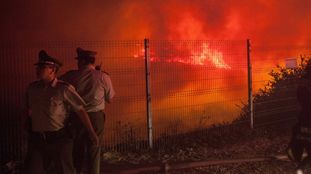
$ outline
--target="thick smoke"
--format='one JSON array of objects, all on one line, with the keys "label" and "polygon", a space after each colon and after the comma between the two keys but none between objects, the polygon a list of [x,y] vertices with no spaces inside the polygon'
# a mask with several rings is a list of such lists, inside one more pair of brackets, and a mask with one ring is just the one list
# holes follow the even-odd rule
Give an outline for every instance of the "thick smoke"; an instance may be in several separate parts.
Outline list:
[{"label": "thick smoke", "polygon": [[259,0],[253,1],[243,0],[239,1],[227,0],[222,1],[214,0],[164,0],[150,1],[138,0],[102,1],[98,0],[86,1],[79,0],[59,1],[55,1],[49,0],[45,1],[35,0],[30,1],[14,0],[12,1],[1,1],[1,39],[52,40],[94,40],[117,39],[142,39],[146,37],[153,39],[241,39],[250,38],[259,44],[275,43],[286,44],[301,44],[308,43],[311,38],[307,28],[308,23],[311,19],[311,13],[308,11],[311,4],[310,0],[305,0],[297,1],[293,0],[277,1]]},{"label": "thick smoke", "polygon": [[[310,8],[311,0],[285,0],[281,1],[259,0],[157,0],[150,1],[142,0],[120,0],[116,1],[90,0],[86,1],[76,0],[57,1],[53,0],[34,0],[30,1],[16,0],[0,1],[0,8],[1,12],[0,19],[1,24],[0,31],[0,41],[19,41],[23,42],[46,41],[71,41],[126,40],[134,40],[148,38],[158,40],[217,40],[221,39],[230,40],[245,40],[249,38],[253,41],[253,61],[265,61],[259,63],[268,68],[278,62],[272,59],[277,56],[294,56],[296,52],[286,51],[281,54],[272,51],[279,46],[288,46],[303,45],[310,46],[311,39],[308,24],[311,19]],[[215,72],[206,73],[204,77],[200,76],[205,69],[181,64],[170,64],[156,61],[152,67],[164,67],[168,74],[160,73],[152,79],[157,82],[163,82],[161,86],[157,83],[152,88],[161,99],[166,97],[167,93],[177,91],[184,88],[188,90],[199,91],[205,87],[196,83],[192,84],[188,80],[193,81],[216,77],[219,73]],[[223,79],[214,81],[222,87],[226,84],[233,86],[237,84],[241,84],[241,80],[230,80]],[[224,57],[224,61],[234,68],[234,62],[246,61],[240,57],[236,60],[229,60]],[[230,70],[223,70],[223,77],[232,77]],[[128,75],[118,79],[122,82],[129,80]],[[135,91],[143,91],[145,86],[141,86]],[[203,98],[196,101],[203,102],[211,98]],[[268,52],[259,52],[263,48],[268,48]],[[234,73],[246,73],[245,69]],[[171,83],[174,79],[179,83]],[[171,105],[179,105],[177,101]],[[233,95],[229,94],[218,98]],[[185,74],[179,72],[185,70]]]}]

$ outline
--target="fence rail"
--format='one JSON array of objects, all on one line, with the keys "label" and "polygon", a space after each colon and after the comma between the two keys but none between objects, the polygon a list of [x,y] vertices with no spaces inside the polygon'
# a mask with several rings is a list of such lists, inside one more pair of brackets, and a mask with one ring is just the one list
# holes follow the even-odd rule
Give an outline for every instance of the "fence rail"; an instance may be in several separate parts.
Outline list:
[{"label": "fence rail", "polygon": [[[0,85],[1,121],[0,146],[1,158],[9,158],[4,156],[20,156],[24,153],[26,140],[22,128],[22,117],[24,113],[23,95],[28,84],[35,79],[33,63],[37,60],[38,51],[44,49],[53,56],[65,63],[59,74],[60,75],[71,69],[76,69],[75,54],[76,46],[97,51],[96,64],[103,64],[103,69],[109,73],[117,93],[113,103],[108,105],[106,109],[107,115],[103,148],[120,151],[126,151],[132,148],[145,148],[170,140],[162,138],[199,130],[207,130],[211,125],[236,120],[244,111],[243,105],[249,106],[248,110],[253,110],[254,116],[251,126],[261,125],[268,123],[269,119],[258,122],[259,118],[269,115],[277,115],[288,110],[297,111],[297,103],[294,96],[290,95],[286,98],[278,98],[254,103],[253,108],[249,105],[259,88],[264,86],[271,79],[267,74],[275,67],[274,62],[281,62],[271,58],[259,58],[270,53],[272,49],[263,49],[259,46],[251,46],[251,42],[244,40],[221,40],[217,41],[191,40],[130,40],[126,41],[94,41],[72,42],[12,43],[0,43],[1,87]],[[269,121],[279,121],[278,118]],[[273,56],[280,55],[273,52]],[[268,60],[269,64],[262,64]],[[265,109],[265,105],[272,106]],[[251,93],[253,87],[255,93]],[[276,51],[280,52],[281,47]]]}]

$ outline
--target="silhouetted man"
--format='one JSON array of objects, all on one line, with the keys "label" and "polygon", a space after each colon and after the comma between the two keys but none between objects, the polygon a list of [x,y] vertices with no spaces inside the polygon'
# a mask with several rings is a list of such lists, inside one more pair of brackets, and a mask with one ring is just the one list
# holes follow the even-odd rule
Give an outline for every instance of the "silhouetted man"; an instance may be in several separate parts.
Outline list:
[{"label": "silhouetted man", "polygon": [[[115,94],[112,84],[111,80],[108,74],[102,71],[95,68],[95,58],[96,52],[77,48],[77,58],[78,70],[73,70],[68,72],[60,78],[76,87],[77,91],[86,103],[86,110],[98,136],[100,138],[100,142],[102,142],[104,130],[105,115],[104,111],[105,107],[105,102],[110,103],[112,99]],[[85,133],[85,129],[79,129],[78,125],[78,133],[74,145],[74,160],[76,169],[78,174],[82,173],[83,165],[84,153],[86,148],[87,174],[100,174],[100,157],[101,151],[100,147],[93,146],[88,140]]]},{"label": "silhouetted man", "polygon": [[41,174],[46,172],[51,162],[54,164],[57,174],[75,174],[72,158],[73,140],[66,128],[66,121],[70,112],[69,113],[69,108],[73,109],[77,114],[81,121],[85,126],[94,145],[98,145],[99,141],[97,136],[84,109],[85,103],[81,97],[78,94],[73,86],[56,78],[57,73],[62,64],[56,59],[50,56],[43,50],[39,52],[39,61],[35,64],[37,76],[39,80],[30,84],[27,90],[26,97],[28,112],[31,119],[31,125],[30,129],[27,156],[25,162],[25,169],[24,173],[31,174]]},{"label": "silhouetted man", "polygon": [[[293,134],[289,150],[289,157],[298,163],[297,174],[303,174],[311,171],[311,115],[311,66],[310,61],[305,70],[306,72],[304,76],[303,81],[298,87],[297,92],[297,98],[301,107],[301,111],[298,117],[298,122],[293,129]],[[305,150],[307,153],[307,157],[303,158],[303,153]]]}]

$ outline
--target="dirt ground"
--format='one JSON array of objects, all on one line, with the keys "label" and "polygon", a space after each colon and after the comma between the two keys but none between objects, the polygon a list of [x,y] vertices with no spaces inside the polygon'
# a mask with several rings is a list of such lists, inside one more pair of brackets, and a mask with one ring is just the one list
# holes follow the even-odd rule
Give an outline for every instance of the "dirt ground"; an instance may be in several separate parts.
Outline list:
[{"label": "dirt ground", "polygon": [[[117,173],[125,168],[137,168],[155,164],[171,163],[174,164],[185,162],[217,160],[240,159],[262,157],[266,157],[276,155],[285,155],[285,151],[291,136],[291,127],[274,126],[259,128],[252,130],[243,126],[237,127],[236,126],[217,128],[211,129],[207,134],[199,135],[196,134],[184,136],[180,142],[176,141],[172,144],[167,144],[166,146],[152,150],[140,151],[124,153],[110,152],[105,152],[103,156],[105,160],[103,165],[104,171],[110,171],[112,173]],[[289,161],[283,161],[274,160],[270,161],[220,165],[171,171],[170,173],[177,174],[197,174],[201,173],[216,174],[289,174],[295,173],[296,165]],[[148,171],[140,173],[165,173],[163,172],[155,172]]]}]

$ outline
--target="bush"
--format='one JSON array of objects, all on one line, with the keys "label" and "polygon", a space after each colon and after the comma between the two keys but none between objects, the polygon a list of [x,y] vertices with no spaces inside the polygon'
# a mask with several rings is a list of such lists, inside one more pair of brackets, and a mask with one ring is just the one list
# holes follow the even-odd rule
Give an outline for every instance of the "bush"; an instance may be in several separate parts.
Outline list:
[{"label": "bush", "polygon": [[[297,87],[303,80],[302,76],[305,74],[307,64],[310,62],[310,58],[301,56],[301,59],[298,67],[290,69],[277,65],[276,69],[272,70],[268,75],[272,77],[263,88],[260,88],[258,92],[253,96],[254,116],[254,125],[257,126],[265,124],[274,123],[285,121],[291,118],[295,118],[299,112],[299,107],[296,94]],[[249,120],[249,104],[242,104],[242,111],[239,118],[235,122],[246,120]]]}]

